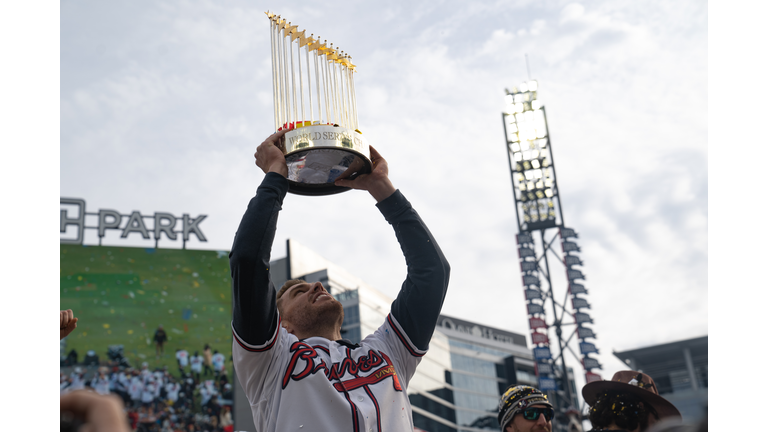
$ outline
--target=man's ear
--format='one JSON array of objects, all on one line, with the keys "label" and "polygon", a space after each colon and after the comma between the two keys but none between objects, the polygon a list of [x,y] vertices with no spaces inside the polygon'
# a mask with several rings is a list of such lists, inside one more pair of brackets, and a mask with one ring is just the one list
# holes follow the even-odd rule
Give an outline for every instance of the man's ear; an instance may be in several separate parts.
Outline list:
[{"label": "man's ear", "polygon": [[283,328],[285,328],[288,333],[295,334],[295,332],[291,323],[288,321],[284,319],[281,319],[281,324]]}]

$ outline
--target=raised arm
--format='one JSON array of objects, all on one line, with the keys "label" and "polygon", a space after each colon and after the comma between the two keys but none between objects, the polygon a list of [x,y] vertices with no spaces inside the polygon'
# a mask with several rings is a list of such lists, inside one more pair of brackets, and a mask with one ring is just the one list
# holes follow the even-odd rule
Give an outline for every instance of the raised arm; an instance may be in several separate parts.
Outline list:
[{"label": "raised arm", "polygon": [[269,276],[269,261],[279,212],[288,188],[286,163],[280,147],[280,140],[286,132],[282,131],[272,135],[261,144],[255,153],[256,163],[266,174],[254,197],[250,202],[238,228],[230,256],[230,264],[233,289],[233,326],[239,337],[246,342],[253,345],[261,345],[272,337],[277,326],[275,297],[276,293]]},{"label": "raised arm", "polygon": [[395,189],[388,177],[388,168],[386,160],[371,146],[371,157],[374,169],[371,174],[361,176],[353,180],[337,180],[336,185],[366,190],[376,199],[378,208],[394,229],[407,263],[407,276],[396,299],[392,304],[391,313],[406,333],[414,345],[421,350],[427,349],[439,316],[448,285],[450,268],[448,263],[434,238],[420,217],[400,191]]},{"label": "raised arm", "polygon": [[75,318],[72,309],[66,310],[60,310],[60,340],[64,338],[70,334],[77,326],[78,318]]}]

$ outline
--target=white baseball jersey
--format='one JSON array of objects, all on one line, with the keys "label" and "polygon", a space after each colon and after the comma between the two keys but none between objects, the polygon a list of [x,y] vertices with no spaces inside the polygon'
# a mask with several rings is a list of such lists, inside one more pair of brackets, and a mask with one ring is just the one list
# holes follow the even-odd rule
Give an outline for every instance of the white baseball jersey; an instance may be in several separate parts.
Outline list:
[{"label": "white baseball jersey", "polygon": [[97,393],[105,395],[110,393],[110,382],[108,378],[99,376],[92,381],[91,385]]},{"label": "white baseball jersey", "polygon": [[178,400],[180,389],[181,388],[179,384],[174,382],[171,382],[166,385],[167,398],[172,401],[175,402]]},{"label": "white baseball jersey", "polygon": [[212,395],[210,391],[205,387],[201,387],[203,388],[200,388],[201,404],[203,405],[207,404],[210,400]]},{"label": "white baseball jersey", "polygon": [[185,367],[188,365],[189,355],[187,351],[185,350],[181,350],[176,353],[176,357],[181,367]]},{"label": "white baseball jersey", "polygon": [[324,430],[356,432],[413,431],[412,412],[406,388],[428,346],[447,290],[450,268],[432,235],[405,197],[398,190],[376,204],[386,220],[393,228],[406,260],[408,274],[385,322],[357,345],[344,341],[331,341],[319,336],[299,340],[281,326],[279,312],[276,307],[276,289],[270,279],[269,256],[276,229],[277,217],[288,188],[287,178],[272,172],[266,174],[254,198],[250,201],[238,229],[229,259],[233,288],[233,359],[238,378],[248,397],[257,431],[281,431]]},{"label": "white baseball jersey", "polygon": [[219,372],[223,370],[225,362],[225,358],[224,354],[220,353],[217,353],[212,356],[212,360],[213,368],[214,370]]},{"label": "white baseball jersey", "polygon": [[[278,333],[263,346],[253,346],[246,343],[234,332],[233,357],[240,381],[251,404],[254,421],[258,431],[274,431],[279,423],[281,430],[316,430],[317,425],[336,424],[335,431],[405,431],[413,429],[412,414],[406,391],[406,386],[425,352],[417,349],[410,341],[394,318],[390,314],[384,324],[373,334],[362,340],[359,347],[353,348],[319,337],[311,337],[301,341],[278,324]],[[297,409],[279,409],[284,402]]]},{"label": "white baseball jersey", "polygon": [[202,356],[198,355],[199,356],[192,356],[190,359],[191,370],[194,372],[201,373],[202,371],[203,360],[204,360]]},{"label": "white baseball jersey", "polygon": [[145,385],[141,394],[141,401],[144,403],[151,403],[155,398],[155,394],[156,386],[154,382],[150,381]]},{"label": "white baseball jersey", "polygon": [[85,383],[84,374],[80,373],[80,374],[73,372],[70,376],[71,385],[69,387],[71,391],[77,390],[81,390],[85,388]]},{"label": "white baseball jersey", "polygon": [[133,377],[129,386],[129,390],[128,391],[130,396],[132,400],[139,400],[143,391],[144,385],[139,377]]}]

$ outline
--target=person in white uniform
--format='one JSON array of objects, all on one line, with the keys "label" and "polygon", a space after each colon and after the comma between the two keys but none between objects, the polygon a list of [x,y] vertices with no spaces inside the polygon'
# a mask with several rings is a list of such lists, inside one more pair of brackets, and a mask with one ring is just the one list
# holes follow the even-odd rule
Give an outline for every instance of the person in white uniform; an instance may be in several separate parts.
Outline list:
[{"label": "person in white uniform", "polygon": [[[387,161],[371,147],[372,172],[353,179],[337,180],[335,185],[368,191],[387,222],[392,225],[406,259],[407,277],[389,313],[380,328],[357,344],[341,338],[343,307],[320,282],[288,281],[277,293],[269,275],[269,261],[279,212],[288,188],[287,168],[281,147],[282,131],[265,140],[256,150],[256,163],[266,174],[240,223],[230,255],[230,263],[233,286],[233,361],[237,376],[249,400],[257,430],[413,431],[412,412],[406,389],[420,361],[427,350],[448,287],[449,265],[431,233],[411,205],[389,180]],[[322,210],[313,201],[314,208],[303,210],[317,223],[322,224]]]}]

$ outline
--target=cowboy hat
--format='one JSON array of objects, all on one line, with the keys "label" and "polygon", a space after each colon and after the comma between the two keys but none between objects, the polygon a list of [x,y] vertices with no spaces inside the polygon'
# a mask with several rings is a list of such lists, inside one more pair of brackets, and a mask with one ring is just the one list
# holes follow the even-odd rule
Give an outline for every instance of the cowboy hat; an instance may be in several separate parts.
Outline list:
[{"label": "cowboy hat", "polygon": [[679,410],[671,403],[659,395],[656,385],[652,378],[648,375],[637,371],[620,371],[615,373],[611,381],[594,381],[587,384],[582,388],[582,395],[586,403],[593,407],[599,396],[608,391],[612,391],[625,394],[631,394],[636,396],[655,410],[659,419],[670,417],[681,417]]}]

